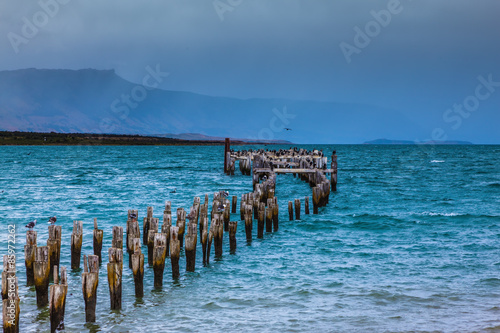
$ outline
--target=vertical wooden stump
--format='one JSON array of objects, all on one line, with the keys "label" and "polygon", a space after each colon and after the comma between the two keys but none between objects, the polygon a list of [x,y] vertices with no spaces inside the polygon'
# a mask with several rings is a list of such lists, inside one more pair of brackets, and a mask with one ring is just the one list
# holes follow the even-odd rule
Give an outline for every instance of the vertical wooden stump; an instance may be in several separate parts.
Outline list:
[{"label": "vertical wooden stump", "polygon": [[289,201],[288,204],[289,220],[289,221],[293,221],[293,205],[292,201]]},{"label": "vertical wooden stump", "polygon": [[161,287],[163,284],[163,275],[165,263],[166,251],[166,235],[162,233],[156,233],[154,236],[153,260],[154,280],[154,287],[157,288]]},{"label": "vertical wooden stump", "polygon": [[166,256],[168,257],[170,254],[170,229],[172,225],[171,204],[170,200],[165,203],[165,208],[164,210],[162,227],[161,232],[165,234],[167,242],[166,243]]},{"label": "vertical wooden stump", "polygon": [[25,262],[27,282],[27,286],[31,286],[34,285],[34,268],[35,256],[37,245],[37,231],[28,230],[26,236],[26,244],[24,248],[25,250]]},{"label": "vertical wooden stump", "polygon": [[97,290],[99,277],[98,268],[99,270],[98,260],[99,260],[97,256],[91,256],[96,259],[92,259],[90,264],[87,264],[87,256],[84,256],[84,271],[82,274],[82,288],[83,296],[85,304],[85,312],[86,322],[95,322],[96,320],[95,310],[96,308]]},{"label": "vertical wooden stump", "polygon": [[207,255],[208,235],[208,216],[206,216],[202,215],[202,219],[201,219],[203,227],[202,228],[201,240],[202,246],[203,262],[204,266],[207,262]]},{"label": "vertical wooden stump", "polygon": [[49,278],[53,276],[53,266],[59,266],[60,258],[61,238],[62,226],[51,225],[47,227],[49,236],[47,242],[47,246],[49,251],[50,263],[50,269]]},{"label": "vertical wooden stump", "polygon": [[112,247],[116,248],[117,249],[123,249],[123,227],[113,226],[112,233]]},{"label": "vertical wooden stump", "polygon": [[222,257],[223,251],[223,226],[224,224],[223,219],[223,215],[215,214],[211,226],[211,231],[213,227],[214,252],[216,258],[218,258]]},{"label": "vertical wooden stump", "polygon": [[38,247],[36,250],[34,268],[34,279],[36,292],[37,306],[42,307],[48,305],[48,293],[50,266],[50,259],[49,254],[48,247],[44,246],[45,247]]},{"label": "vertical wooden stump", "polygon": [[231,213],[235,214],[237,209],[237,196],[233,195],[235,196],[232,196],[232,206]]},{"label": "vertical wooden stump", "polygon": [[83,232],[83,221],[73,221],[73,231],[71,237],[71,269],[74,270],[80,269],[81,252]]},{"label": "vertical wooden stump", "polygon": [[333,169],[333,171],[331,174],[331,189],[332,191],[336,191],[337,189],[337,156],[334,150],[334,152],[332,155],[331,169]]},{"label": "vertical wooden stump", "polygon": [[148,233],[149,231],[149,226],[150,222],[153,217],[153,207],[147,207],[147,215],[143,220],[143,244],[147,244]]},{"label": "vertical wooden stump", "polygon": [[135,296],[141,299],[144,295],[143,288],[144,266],[144,256],[141,251],[140,241],[139,237],[132,239],[132,248],[133,252],[132,257],[132,270],[134,278],[135,290]]},{"label": "vertical wooden stump", "polygon": [[50,322],[51,332],[53,333],[57,330],[64,330],[64,317],[65,311],[66,297],[68,289],[66,268],[61,266],[61,278],[60,282],[58,281],[57,270],[55,268],[54,281],[54,285],[50,286],[50,304],[49,308],[50,312]]},{"label": "vertical wooden stump", "polygon": [[274,232],[278,231],[279,227],[279,208],[276,197],[275,198],[273,206],[273,230]]},{"label": "vertical wooden stump", "polygon": [[3,260],[2,285],[3,323],[3,331],[11,333],[19,333],[19,325],[20,303],[18,292],[18,280],[16,276],[15,259],[15,255],[11,254],[9,255],[4,255]]},{"label": "vertical wooden stump", "polygon": [[265,208],[266,219],[265,223],[266,227],[266,232],[272,232],[273,222],[273,204],[272,204]]},{"label": "vertical wooden stump", "polygon": [[178,208],[177,211],[177,220],[176,225],[178,228],[178,237],[180,248],[184,247],[183,246],[184,241],[184,237],[186,221],[186,211],[182,208]]},{"label": "vertical wooden stump", "polygon": [[252,214],[247,212],[245,215],[245,227],[246,239],[247,243],[251,243],[252,241],[252,229],[253,223]]},{"label": "vertical wooden stump", "polygon": [[110,296],[110,306],[112,310],[117,310],[121,309],[122,299],[122,280],[123,258],[123,250],[113,247],[109,249],[109,261],[110,261],[107,265],[107,271],[108,281]]},{"label": "vertical wooden stump", "polygon": [[259,209],[258,214],[257,233],[257,238],[263,238],[265,222],[265,217],[266,213],[265,211],[265,207]]},{"label": "vertical wooden stump", "polygon": [[148,253],[148,264],[149,266],[153,266],[153,256],[154,244],[155,236],[158,231],[159,218],[152,218],[149,223],[149,228],[147,241]]},{"label": "vertical wooden stump", "polygon": [[228,229],[230,218],[230,210],[229,201],[226,201],[225,204],[226,205],[225,208],[223,215],[224,221],[224,231],[228,231]]},{"label": "vertical wooden stump", "polygon": [[98,257],[99,263],[100,265],[102,262],[102,250],[103,234],[103,230],[99,229],[98,228],[97,220],[95,217],[94,219],[93,241],[93,253]]},{"label": "vertical wooden stump", "polygon": [[197,236],[197,222],[190,222],[188,226],[188,232],[186,236],[185,254],[186,256],[186,271],[193,272],[195,271],[196,254]]},{"label": "vertical wooden stump", "polygon": [[229,237],[230,249],[230,253],[235,253],[236,249],[236,241],[237,221],[233,221],[235,222],[229,222]]},{"label": "vertical wooden stump", "polygon": [[307,196],[306,195],[304,203],[305,205],[305,214],[308,215],[310,214],[309,207],[309,197]]},{"label": "vertical wooden stump", "polygon": [[170,230],[170,254],[172,270],[172,278],[175,280],[179,278],[179,264],[180,248],[179,231],[179,227],[175,226],[177,227],[171,227]]},{"label": "vertical wooden stump", "polygon": [[133,219],[128,221],[127,222],[127,251],[129,255],[129,268],[133,269],[132,268],[132,256],[135,252],[135,241],[139,239],[139,247],[140,245],[140,228],[137,219]]},{"label": "vertical wooden stump", "polygon": [[296,220],[300,220],[300,216],[301,206],[300,199],[295,199],[294,203],[295,207],[295,218]]},{"label": "vertical wooden stump", "polygon": [[244,220],[245,209],[246,201],[245,196],[246,198],[246,194],[243,194],[240,203],[240,220]]},{"label": "vertical wooden stump", "polygon": [[321,192],[320,188],[316,186],[317,187],[313,187],[313,214],[318,214],[318,209],[320,205],[321,196]]}]

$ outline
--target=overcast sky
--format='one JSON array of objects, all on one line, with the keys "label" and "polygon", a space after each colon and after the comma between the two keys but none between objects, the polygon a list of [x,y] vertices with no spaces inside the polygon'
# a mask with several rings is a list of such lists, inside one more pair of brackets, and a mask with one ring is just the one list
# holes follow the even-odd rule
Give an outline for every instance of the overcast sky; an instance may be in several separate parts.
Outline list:
[{"label": "overcast sky", "polygon": [[[113,0],[99,1],[59,0],[57,9],[53,0],[32,1],[0,0],[0,70],[27,68],[82,68],[115,69],[118,75],[139,83],[146,73],[145,67],[158,65],[171,75],[161,84],[164,89],[191,91],[210,95],[246,98],[257,97],[277,97],[364,103],[392,108],[404,113],[417,122],[431,129],[443,123],[443,113],[475,92],[479,76],[487,77],[491,74],[494,81],[500,81],[500,19],[500,1],[496,0],[400,0],[369,1],[349,0],[153,0],[147,1]],[[474,135],[498,122],[500,110],[500,87],[498,87],[461,126],[454,133],[456,138],[474,139]],[[46,9],[53,17],[39,12],[43,10],[41,3],[47,3]],[[499,136],[492,133],[489,140],[500,142]],[[38,31],[29,28],[33,24]]]}]

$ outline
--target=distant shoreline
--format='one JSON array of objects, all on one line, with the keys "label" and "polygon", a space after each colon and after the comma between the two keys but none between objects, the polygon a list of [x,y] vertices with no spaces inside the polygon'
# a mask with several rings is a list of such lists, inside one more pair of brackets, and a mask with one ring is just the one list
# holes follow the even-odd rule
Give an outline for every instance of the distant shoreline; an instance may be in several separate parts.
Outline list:
[{"label": "distant shoreline", "polygon": [[[137,135],[113,134],[72,133],[58,133],[52,132],[48,133],[40,132],[0,131],[0,146],[78,146],[83,145],[106,146],[130,146],[134,145],[145,146],[201,146],[215,146],[224,145],[224,141],[200,140],[187,140]],[[231,145],[274,145],[278,143],[251,142],[237,141],[231,141]]]}]

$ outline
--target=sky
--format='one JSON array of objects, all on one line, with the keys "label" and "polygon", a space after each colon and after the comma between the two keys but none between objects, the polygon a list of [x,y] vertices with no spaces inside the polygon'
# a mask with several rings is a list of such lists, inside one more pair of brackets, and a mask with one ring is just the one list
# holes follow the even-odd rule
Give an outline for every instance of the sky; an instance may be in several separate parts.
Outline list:
[{"label": "sky", "polygon": [[282,98],[367,104],[397,110],[419,125],[429,129],[429,134],[421,140],[443,137],[440,128],[450,139],[467,140],[479,143],[500,143],[500,135],[496,129],[500,123],[500,19],[500,0],[467,1],[463,0],[267,0],[152,0],[148,1],[114,0],[103,1],[53,0],[30,1],[2,0],[0,4],[0,70],[27,68],[102,69],[115,69],[118,75],[133,82],[140,82],[145,75],[147,66],[158,66],[171,75],[160,84],[163,89],[194,92],[208,95],[244,98]]}]

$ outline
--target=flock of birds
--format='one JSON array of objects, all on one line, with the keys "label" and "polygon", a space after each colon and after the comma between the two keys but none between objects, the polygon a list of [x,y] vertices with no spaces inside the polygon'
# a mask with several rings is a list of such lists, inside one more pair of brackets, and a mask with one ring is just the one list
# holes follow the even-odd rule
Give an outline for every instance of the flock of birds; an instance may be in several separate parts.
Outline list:
[{"label": "flock of birds", "polygon": [[[29,222],[25,227],[29,229],[29,230],[33,230],[37,223],[37,222],[36,218],[35,220]],[[217,212],[220,213],[224,212],[225,210],[226,205],[225,205],[221,203],[217,208]],[[56,223],[57,219],[56,215],[49,218],[48,223],[52,225]],[[226,198],[230,195],[228,191],[219,191],[219,195],[222,197]],[[187,218],[191,220],[195,218],[195,212],[191,211]],[[130,213],[129,216],[132,220],[137,218],[137,214],[133,213]],[[169,193],[176,193],[176,187],[174,190]]]}]

